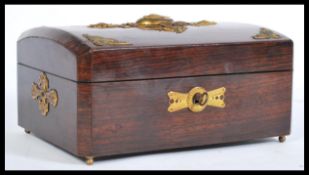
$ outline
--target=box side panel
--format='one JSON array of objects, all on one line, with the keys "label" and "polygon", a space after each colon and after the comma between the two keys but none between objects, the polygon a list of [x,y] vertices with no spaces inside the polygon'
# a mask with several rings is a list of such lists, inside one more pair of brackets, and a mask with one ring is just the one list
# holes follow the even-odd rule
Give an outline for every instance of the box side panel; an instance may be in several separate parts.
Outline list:
[{"label": "box side panel", "polygon": [[[81,40],[80,40],[70,33],[65,31],[58,28],[44,27],[37,27],[24,32],[19,38],[17,42],[18,52],[18,63],[22,64],[60,76],[75,81],[88,79],[91,77],[89,69],[91,68],[90,63],[92,59],[84,58],[84,54],[88,54],[90,47]],[[86,71],[86,75],[82,74]]]},{"label": "box side panel", "polygon": [[124,49],[95,51],[92,60],[92,81],[108,81],[142,79],[167,78],[222,74],[277,71],[288,70],[292,70],[292,53],[293,45],[291,40],[279,41],[253,43],[234,43],[223,45],[191,46],[186,46],[157,48]]},{"label": "box side panel", "polygon": [[46,75],[48,79],[48,90],[44,93],[38,94],[40,98],[45,95],[53,89],[57,91],[58,101],[55,107],[49,103],[48,112],[45,117],[39,108],[39,102],[32,99],[32,84],[34,83],[38,84],[39,79],[42,72],[20,65],[18,65],[18,125],[30,131],[35,135],[71,153],[76,154],[77,152],[77,135],[76,130],[77,126],[77,103],[76,101],[77,87],[76,83],[55,76],[47,73]]},{"label": "box side panel", "polygon": [[34,38],[26,38],[18,42],[18,63],[21,64],[26,65],[39,70],[43,70],[49,73],[51,73],[68,79],[75,80],[77,79],[77,66],[76,61],[77,63],[76,57],[73,52],[69,51],[66,47],[50,39],[33,37]]},{"label": "box side panel", "polygon": [[[285,135],[290,134],[291,112],[291,71],[283,71],[281,72],[225,75],[193,77],[155,80],[115,82],[105,83],[95,83],[91,84],[93,88],[92,111],[93,120],[92,124],[93,129],[92,133],[93,143],[93,154],[97,156],[108,156],[112,155],[155,151],[223,143],[247,140],[252,139]],[[225,98],[226,108],[219,108],[208,106],[201,112],[194,113],[186,109],[175,112],[168,112],[169,100],[168,95],[168,91],[187,92],[192,88],[197,86],[203,87],[207,90],[212,90],[222,87],[226,87]]]}]

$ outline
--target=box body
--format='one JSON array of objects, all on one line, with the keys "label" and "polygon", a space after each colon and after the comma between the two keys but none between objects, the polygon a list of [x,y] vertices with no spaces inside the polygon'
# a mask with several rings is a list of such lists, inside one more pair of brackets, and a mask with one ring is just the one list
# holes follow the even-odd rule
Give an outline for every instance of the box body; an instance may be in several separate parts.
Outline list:
[{"label": "box body", "polygon": [[[82,27],[72,27],[56,28],[42,27],[26,31],[18,40],[18,125],[33,132],[37,136],[77,156],[84,157],[101,157],[167,150],[241,141],[253,139],[286,135],[290,134],[291,112],[292,62],[293,42],[285,37],[255,40],[252,36],[259,32],[260,28],[256,26],[237,24],[218,24],[214,26],[189,29],[182,33],[173,33],[133,29],[101,29]],[[221,87],[225,87],[224,100],[225,107],[214,107],[210,104],[199,112],[193,112],[187,108],[177,111],[170,111],[172,104],[169,92],[188,93],[193,87],[203,87],[208,92]],[[46,95],[55,89],[58,103],[54,106],[49,98],[48,112],[43,115],[37,97]],[[97,45],[87,37],[98,35],[131,43],[122,45]],[[42,93],[33,93],[33,84],[37,84],[43,73],[48,81],[48,88]]]}]

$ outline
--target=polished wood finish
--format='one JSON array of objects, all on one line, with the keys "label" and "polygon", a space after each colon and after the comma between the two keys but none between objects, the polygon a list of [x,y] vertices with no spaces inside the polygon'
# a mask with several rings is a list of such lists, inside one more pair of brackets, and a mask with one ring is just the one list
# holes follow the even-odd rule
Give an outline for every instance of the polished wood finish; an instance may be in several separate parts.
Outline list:
[{"label": "polished wood finish", "polygon": [[[94,155],[115,155],[125,153],[145,152],[153,150],[160,150],[205,145],[232,142],[251,139],[284,135],[288,135],[290,131],[291,103],[291,72],[275,72],[271,73],[244,74],[238,75],[208,76],[157,80],[135,81],[103,83],[95,83],[91,84],[93,90],[92,109],[92,146]],[[169,105],[169,101],[167,95],[168,91],[187,92],[195,86],[200,86],[210,90],[224,86],[226,89],[225,98],[226,108],[221,108],[206,107],[202,112],[194,113],[188,110],[184,110],[171,113],[167,111]]]},{"label": "polished wood finish", "polygon": [[31,91],[32,83],[38,81],[41,72],[24,66],[18,65],[18,124],[35,135],[51,143],[64,149],[65,150],[74,154],[77,154],[78,150],[77,145],[77,102],[77,90],[76,83],[54,76],[50,74],[46,74],[49,80],[49,87],[57,90],[58,96],[59,98],[57,106],[55,108],[50,106],[48,116],[43,116],[39,110],[37,102],[32,99],[31,95]]},{"label": "polished wood finish", "polygon": [[[279,136],[279,141],[285,140],[281,137],[290,134],[291,120],[291,98],[293,42],[284,36],[277,40],[255,40],[250,37],[258,32],[259,27],[253,26],[245,26],[240,24],[196,29],[190,28],[185,32],[180,34],[134,29],[110,29],[106,30],[68,27],[58,28],[40,27],[24,33],[18,41],[18,124],[35,135],[69,152],[86,160],[87,164],[92,164],[94,157],[121,155],[135,153],[159,151],[241,141],[259,138]],[[208,107],[202,112],[196,113],[185,110],[168,113],[168,91],[187,92],[195,86],[200,86],[208,90],[226,87],[225,99],[226,107],[221,109]],[[37,81],[41,72],[45,72],[50,82],[50,87],[57,90],[59,100],[56,108],[51,107],[47,117],[42,116],[35,101],[31,97],[31,84]],[[102,35],[112,38],[130,42],[130,46],[97,47],[82,37],[83,33]]]},{"label": "polished wood finish", "polygon": [[[258,138],[287,135],[290,133],[291,109],[291,82],[292,74],[288,71],[276,72],[192,77],[155,80],[113,82],[105,83],[76,83],[49,75],[47,76],[51,81],[51,86],[55,88],[59,94],[59,107],[52,109],[46,118],[42,116],[37,108],[37,104],[26,91],[29,90],[32,81],[36,81],[36,78],[28,78],[38,76],[40,72],[23,66],[19,66],[19,84],[25,84],[19,87],[19,125],[30,130],[36,135],[80,157],[104,156],[172,149],[238,141]],[[172,91],[186,92],[197,85],[209,89],[224,86],[227,90],[225,99],[226,105],[224,109],[208,107],[202,112],[194,113],[186,109],[181,111],[171,113],[167,111],[168,103],[167,92]]]},{"label": "polished wood finish", "polygon": [[24,33],[19,39],[17,45],[17,56],[18,64],[29,66],[34,69],[43,70],[48,73],[60,76],[67,79],[74,80],[82,80],[90,74],[83,75],[87,72],[91,72],[91,59],[89,59],[89,47],[83,43],[78,39],[69,33],[59,29],[55,28],[43,27],[35,28],[31,30]]},{"label": "polished wood finish", "polygon": [[[99,82],[144,79],[163,78],[202,75],[272,71],[279,70],[292,70],[292,48],[293,44],[291,40],[285,37],[276,40],[272,39],[268,40],[253,40],[252,35],[259,32],[259,27],[255,26],[235,24],[230,24],[225,28],[221,26],[203,27],[198,30],[194,29],[178,34],[166,32],[148,31],[137,29],[90,29],[85,27],[53,28],[44,27],[33,29],[23,34],[18,41],[18,62],[68,79],[80,82]],[[97,47],[90,43],[82,35],[83,33],[98,34],[113,38],[116,36],[120,41],[124,41],[128,38],[132,39],[133,44],[129,46]],[[142,37],[146,37],[146,41],[142,43],[137,43],[143,41]],[[171,39],[166,41],[166,37]],[[234,33],[237,28],[237,34]]]},{"label": "polished wood finish", "polygon": [[[166,32],[162,31],[145,30],[134,28],[121,28],[103,29],[91,28],[84,26],[67,26],[54,28],[48,27],[40,27],[25,32],[19,39],[21,40],[25,38],[34,36],[52,39],[64,45],[69,43],[66,41],[75,40],[86,45],[94,50],[100,50],[123,49],[129,48],[131,49],[143,47],[162,47],[179,46],[183,45],[187,46],[194,45],[214,45],[246,43],[246,44],[251,43],[271,42],[288,40],[290,39],[280,33],[281,38],[277,39],[255,39],[252,37],[260,32],[261,27],[248,24],[221,22],[211,26],[190,27],[183,33]],[[95,45],[89,41],[83,36],[85,34],[115,39],[119,41],[126,41],[132,45],[110,46],[101,46]],[[79,47],[68,47],[77,49]]]},{"label": "polished wood finish", "polygon": [[78,91],[77,94],[77,103],[78,107],[77,112],[77,131],[78,151],[78,155],[85,157],[86,156],[92,156],[92,149],[91,151],[92,145],[92,123],[93,125],[92,118],[92,98],[93,100],[92,91],[92,87],[87,84],[79,83],[81,84],[77,84]]},{"label": "polished wood finish", "polygon": [[26,128],[26,133],[32,132],[37,136],[53,144],[62,148],[71,153],[82,157],[91,155],[91,105],[92,101],[91,90],[91,86],[84,84],[78,84],[72,81],[60,78],[50,74],[46,74],[49,80],[50,88],[56,89],[58,94],[58,105],[54,108],[50,106],[48,115],[46,116],[41,115],[36,102],[31,98],[31,90],[32,82],[37,82],[41,71],[36,70],[22,65],[18,65],[18,124],[24,128]]},{"label": "polished wood finish", "polygon": [[186,47],[163,48],[147,48],[136,50],[117,50],[97,52],[93,52],[92,63],[92,81],[110,81],[140,79],[192,76],[201,75],[226,74],[235,73],[261,72],[283,70],[292,70],[292,62],[291,58],[292,54],[292,43],[288,41],[282,42],[256,43],[232,45]]}]

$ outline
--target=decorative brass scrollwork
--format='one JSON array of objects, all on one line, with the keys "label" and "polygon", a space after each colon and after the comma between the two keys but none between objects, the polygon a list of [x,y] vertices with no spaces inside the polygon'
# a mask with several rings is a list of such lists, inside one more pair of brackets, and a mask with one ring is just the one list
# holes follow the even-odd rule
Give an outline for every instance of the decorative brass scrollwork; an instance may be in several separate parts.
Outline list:
[{"label": "decorative brass scrollwork", "polygon": [[86,38],[95,45],[100,46],[109,46],[126,45],[130,45],[129,43],[124,41],[120,41],[110,38],[105,38],[100,36],[94,35],[83,34],[84,37]]},{"label": "decorative brass scrollwork", "polygon": [[282,37],[280,35],[275,33],[271,30],[264,28],[260,28],[260,32],[252,37],[255,39],[278,39]]},{"label": "decorative brass scrollwork", "polygon": [[181,33],[187,30],[187,26],[204,26],[215,25],[216,23],[211,21],[201,20],[203,21],[188,23],[190,22],[176,21],[175,22],[170,18],[168,17],[155,14],[151,14],[146,16],[145,16],[138,20],[134,23],[114,24],[101,23],[88,25],[90,26],[87,27],[94,28],[99,28],[103,29],[108,28],[137,28],[147,30],[152,30],[161,31],[172,32]]},{"label": "decorative brass scrollwork", "polygon": [[49,103],[56,107],[56,106],[58,102],[58,98],[57,91],[54,89],[47,90],[49,89],[49,81],[45,73],[42,72],[40,75],[38,82],[39,83],[32,83],[32,99],[34,99],[38,104],[39,109],[41,113],[43,116],[47,116],[47,115],[49,111]]},{"label": "decorative brass scrollwork", "polygon": [[219,88],[211,91],[206,91],[204,88],[200,87],[195,87],[192,89],[187,93],[182,93],[171,91],[168,94],[169,100],[169,104],[168,111],[170,112],[174,112],[187,108],[189,108],[190,111],[195,112],[199,112],[205,109],[206,106],[211,106],[215,107],[224,108],[225,107],[224,98],[224,94],[226,90],[224,87]]}]

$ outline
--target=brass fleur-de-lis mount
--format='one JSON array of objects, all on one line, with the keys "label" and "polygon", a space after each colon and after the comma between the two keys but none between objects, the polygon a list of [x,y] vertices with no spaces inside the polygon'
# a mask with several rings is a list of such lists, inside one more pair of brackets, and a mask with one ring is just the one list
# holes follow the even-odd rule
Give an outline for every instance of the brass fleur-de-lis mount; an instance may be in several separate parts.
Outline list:
[{"label": "brass fleur-de-lis mount", "polygon": [[259,33],[253,36],[251,36],[255,39],[278,39],[282,37],[280,35],[275,33],[271,30],[264,28],[260,28],[260,29]]},{"label": "brass fleur-de-lis mount", "polygon": [[52,106],[56,107],[56,106],[58,102],[58,98],[57,91],[54,89],[50,89],[49,91],[49,81],[45,73],[43,71],[40,75],[38,82],[39,83],[32,83],[32,99],[34,99],[38,104],[39,109],[41,113],[43,116],[47,116],[47,115],[49,111],[49,102]]}]

